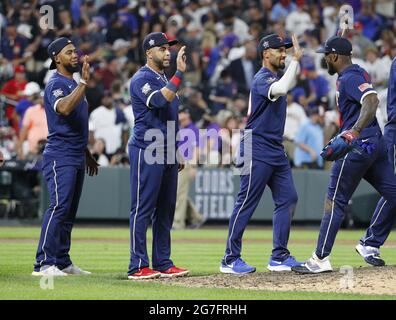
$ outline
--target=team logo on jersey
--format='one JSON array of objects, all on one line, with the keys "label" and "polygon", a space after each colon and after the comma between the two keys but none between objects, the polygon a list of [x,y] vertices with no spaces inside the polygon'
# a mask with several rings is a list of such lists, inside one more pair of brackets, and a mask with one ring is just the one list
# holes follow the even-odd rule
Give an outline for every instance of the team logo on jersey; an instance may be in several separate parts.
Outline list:
[{"label": "team logo on jersey", "polygon": [[146,83],[142,88],[142,93],[146,95],[152,90],[149,84],[150,83]]},{"label": "team logo on jersey", "polygon": [[366,83],[364,83],[359,86],[358,87],[361,92],[363,92],[368,89],[372,89],[373,88],[372,84]]},{"label": "team logo on jersey", "polygon": [[52,94],[53,94],[55,98],[57,98],[64,95],[63,92],[63,90],[61,89],[57,89],[53,91],[52,90]]},{"label": "team logo on jersey", "polygon": [[277,80],[275,77],[269,77],[266,81],[267,83],[271,83]]}]

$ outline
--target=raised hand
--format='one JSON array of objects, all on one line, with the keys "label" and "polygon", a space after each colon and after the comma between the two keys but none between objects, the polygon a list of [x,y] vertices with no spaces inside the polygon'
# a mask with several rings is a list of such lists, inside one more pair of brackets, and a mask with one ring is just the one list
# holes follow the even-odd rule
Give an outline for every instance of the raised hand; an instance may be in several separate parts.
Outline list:
[{"label": "raised hand", "polygon": [[87,82],[89,80],[90,76],[89,72],[90,68],[90,66],[88,62],[89,60],[89,56],[85,55],[83,58],[83,63],[81,75],[82,79]]},{"label": "raised hand", "polygon": [[294,34],[292,35],[293,49],[294,47],[293,59],[297,60],[298,61],[300,60],[304,53],[303,49],[300,46],[296,35]]},{"label": "raised hand", "polygon": [[186,46],[184,46],[179,50],[176,61],[177,66],[177,70],[182,71],[180,72],[185,72],[186,68],[186,61],[185,50]]}]

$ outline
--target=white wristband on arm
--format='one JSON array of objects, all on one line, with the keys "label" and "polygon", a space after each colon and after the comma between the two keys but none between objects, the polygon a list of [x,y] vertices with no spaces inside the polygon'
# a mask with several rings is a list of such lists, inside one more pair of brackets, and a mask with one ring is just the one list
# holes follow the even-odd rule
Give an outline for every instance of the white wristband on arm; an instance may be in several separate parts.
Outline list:
[{"label": "white wristband on arm", "polygon": [[85,80],[81,78],[79,81],[81,83],[85,85],[87,85],[87,82]]},{"label": "white wristband on arm", "polygon": [[55,113],[59,114],[56,107],[57,107],[57,104],[63,99],[61,98],[57,100],[56,100],[54,104],[54,109]]},{"label": "white wristband on arm", "polygon": [[269,97],[270,100],[274,101],[281,96],[287,95],[287,92],[295,86],[296,82],[296,77],[299,72],[299,62],[293,59],[292,59],[284,75],[277,81],[272,84],[270,88],[268,93]]}]

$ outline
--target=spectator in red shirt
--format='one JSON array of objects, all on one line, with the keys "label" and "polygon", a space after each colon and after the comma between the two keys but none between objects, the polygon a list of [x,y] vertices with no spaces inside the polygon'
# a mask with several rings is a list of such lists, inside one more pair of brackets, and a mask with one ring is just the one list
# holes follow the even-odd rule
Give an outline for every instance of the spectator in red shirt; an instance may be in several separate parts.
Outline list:
[{"label": "spectator in red shirt", "polygon": [[1,94],[3,94],[7,98],[15,102],[15,104],[11,104],[11,103],[6,106],[6,116],[11,125],[17,133],[20,130],[18,125],[19,121],[18,116],[15,110],[15,106],[18,101],[23,97],[23,91],[27,83],[25,73],[25,69],[23,65],[17,65],[14,70],[14,78],[13,78],[6,82],[1,90]]}]

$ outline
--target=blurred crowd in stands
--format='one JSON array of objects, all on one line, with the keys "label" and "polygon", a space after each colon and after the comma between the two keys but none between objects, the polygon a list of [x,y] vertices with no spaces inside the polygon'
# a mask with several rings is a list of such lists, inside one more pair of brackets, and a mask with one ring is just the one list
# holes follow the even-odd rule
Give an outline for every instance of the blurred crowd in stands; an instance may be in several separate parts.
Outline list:
[{"label": "blurred crowd in stands", "polygon": [[[200,129],[212,129],[218,131],[222,142],[197,138],[197,158],[205,157],[213,167],[228,162],[224,157],[233,157],[220,151],[226,145],[231,146],[232,153],[238,145],[239,135],[230,133],[245,127],[249,105],[249,92],[253,77],[262,65],[257,57],[257,44],[261,37],[274,32],[285,38],[296,32],[305,51],[301,64],[301,73],[297,85],[289,94],[286,124],[284,137],[285,149],[294,167],[321,169],[324,165],[319,154],[323,146],[338,130],[338,116],[335,104],[335,76],[329,75],[321,55],[315,53],[316,48],[339,29],[339,9],[344,4],[352,5],[354,17],[353,28],[346,33],[353,45],[353,61],[363,66],[370,74],[381,101],[377,116],[382,126],[386,118],[386,92],[388,75],[391,62],[396,55],[396,40],[395,0],[379,0],[320,1],[308,0],[191,0],[173,1],[151,0],[2,0],[0,6],[0,122],[0,146],[6,158],[28,159],[37,156],[42,150],[48,133],[43,106],[43,89],[51,74],[46,48],[51,41],[60,36],[70,37],[78,48],[80,55],[90,55],[91,77],[86,92],[90,114],[89,123],[90,133],[89,146],[102,166],[128,166],[126,146],[134,122],[129,93],[129,79],[146,61],[141,46],[142,40],[149,32],[164,31],[170,39],[178,38],[181,43],[171,48],[173,62],[180,46],[186,45],[188,68],[179,94],[182,105],[179,112],[180,127],[191,129],[198,133]],[[43,22],[45,4],[54,9],[54,25],[47,29]],[[166,72],[173,76],[175,63]]]}]

